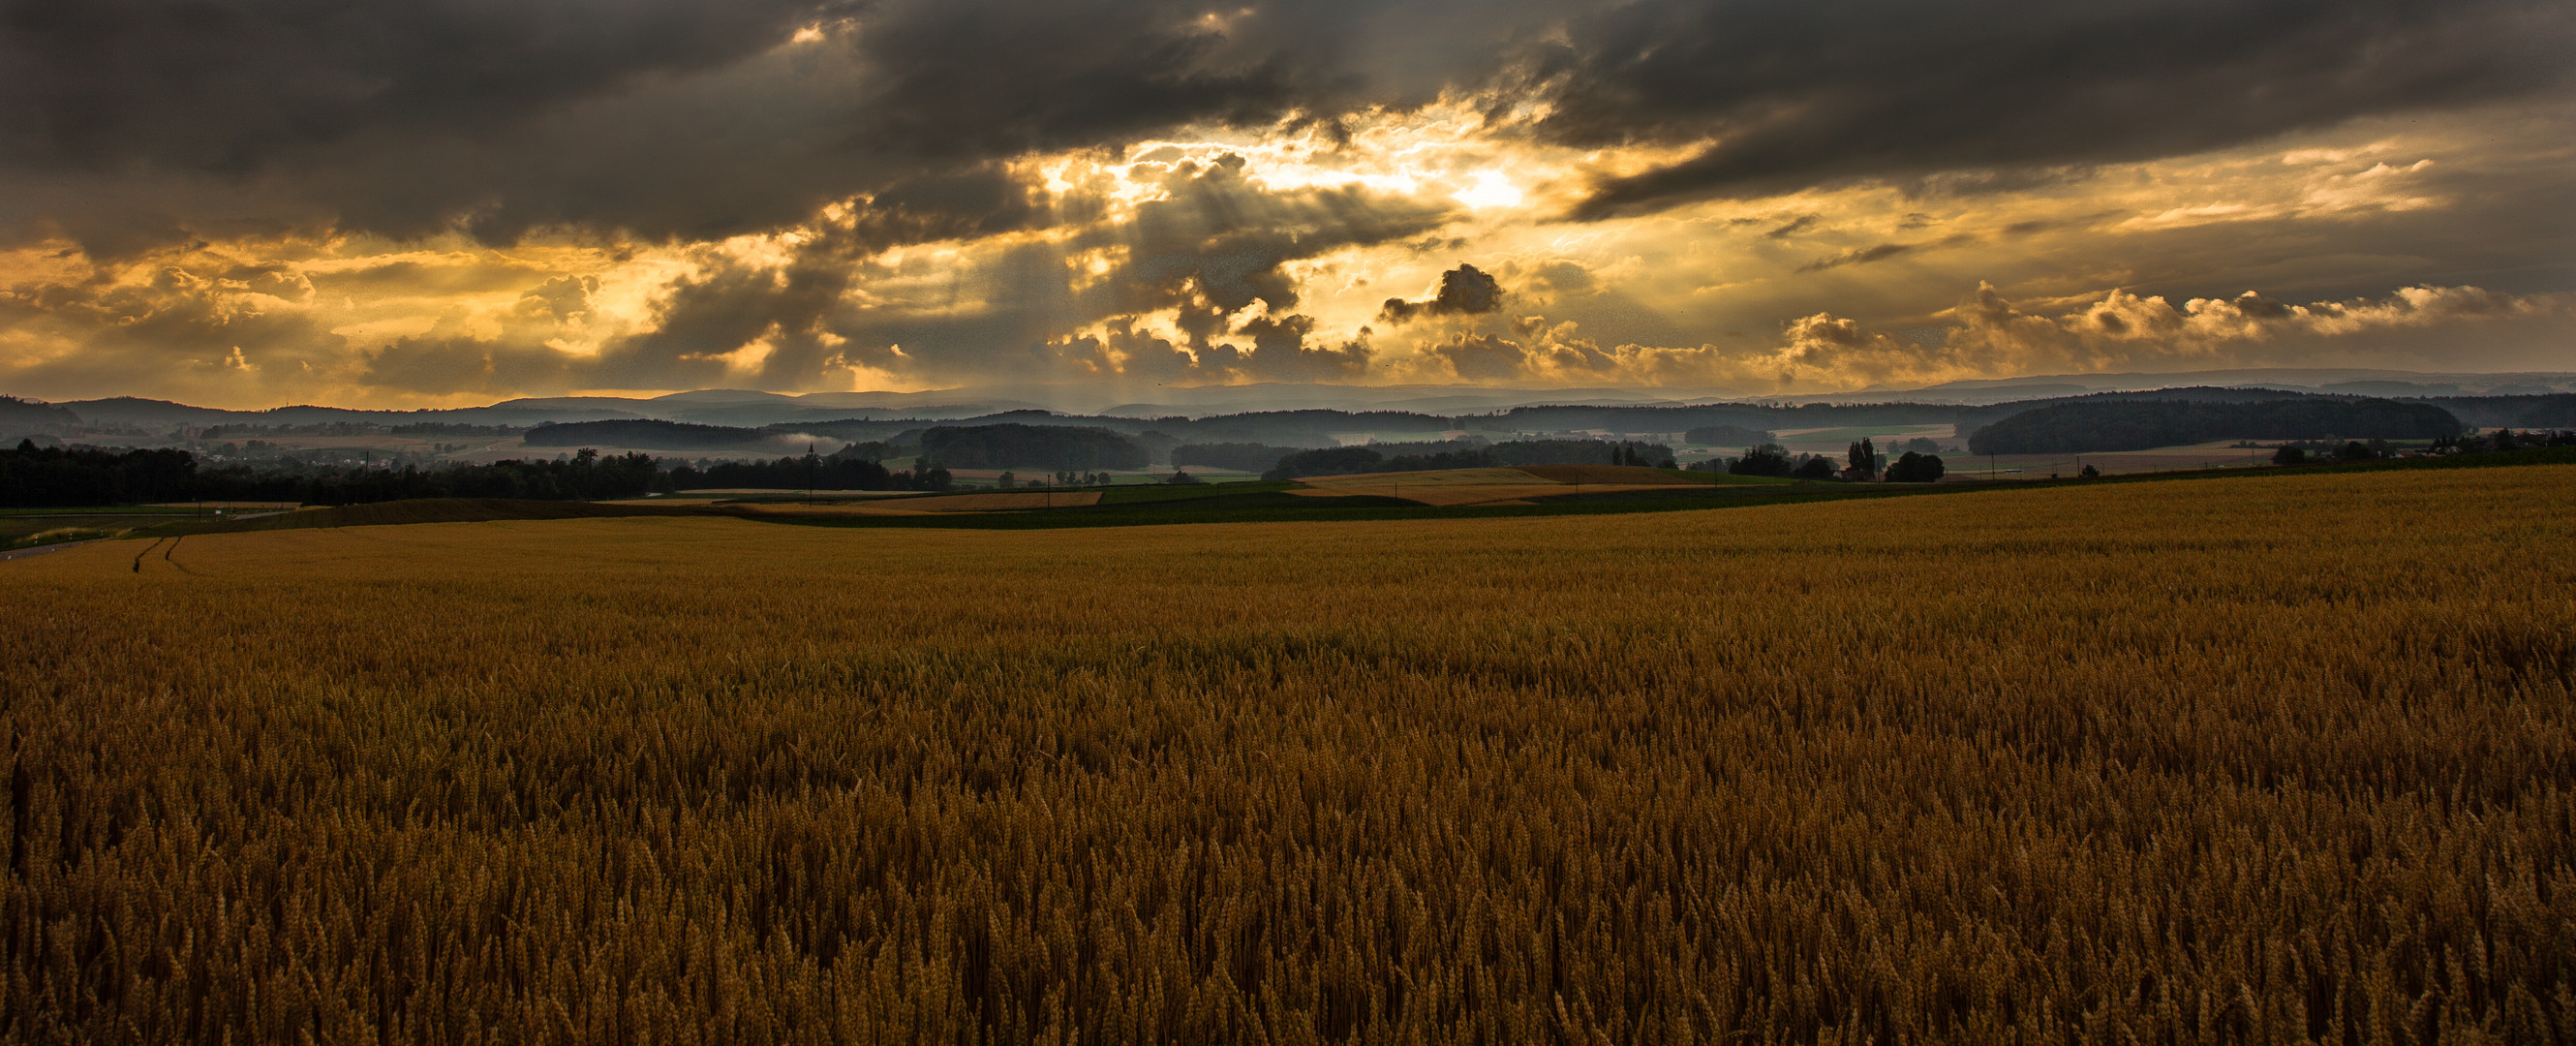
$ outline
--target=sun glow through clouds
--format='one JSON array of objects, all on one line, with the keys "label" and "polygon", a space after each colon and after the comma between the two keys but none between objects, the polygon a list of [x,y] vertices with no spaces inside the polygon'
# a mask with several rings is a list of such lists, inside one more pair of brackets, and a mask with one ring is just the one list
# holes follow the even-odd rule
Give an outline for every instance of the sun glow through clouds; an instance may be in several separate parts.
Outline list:
[{"label": "sun glow through clouds", "polygon": [[1454,194],[1452,198],[1472,208],[1480,209],[1519,206],[1525,195],[1500,172],[1484,171],[1474,174],[1475,185]]}]

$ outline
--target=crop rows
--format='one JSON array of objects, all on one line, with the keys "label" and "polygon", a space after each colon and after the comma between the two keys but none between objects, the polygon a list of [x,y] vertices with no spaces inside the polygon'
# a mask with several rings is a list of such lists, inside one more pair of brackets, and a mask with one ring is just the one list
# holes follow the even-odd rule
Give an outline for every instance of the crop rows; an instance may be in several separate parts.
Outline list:
[{"label": "crop rows", "polygon": [[0,1041],[324,1042],[2576,1043],[2576,534],[2565,522],[2576,466],[2150,484],[1612,517],[1000,532],[820,530],[684,517],[449,524],[193,537],[167,561],[112,542],[0,566],[13,620],[0,637],[8,799],[0,826]]}]

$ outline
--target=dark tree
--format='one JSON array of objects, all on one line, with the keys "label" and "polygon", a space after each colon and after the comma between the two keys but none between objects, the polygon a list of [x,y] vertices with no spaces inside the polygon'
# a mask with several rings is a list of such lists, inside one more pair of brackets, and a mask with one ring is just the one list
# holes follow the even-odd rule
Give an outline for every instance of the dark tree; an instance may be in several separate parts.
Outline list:
[{"label": "dark tree", "polygon": [[1272,480],[1291,479],[1307,476],[1322,476],[1374,472],[1386,459],[1376,451],[1367,447],[1335,447],[1291,453],[1281,458],[1276,466],[1264,473],[1263,478]]},{"label": "dark tree", "polygon": [[1861,479],[1873,479],[1877,477],[1879,468],[1877,451],[1869,438],[1865,438],[1850,445],[1847,453],[1848,465]]},{"label": "dark tree", "polygon": [[1906,483],[1928,483],[1938,481],[1946,470],[1940,457],[1907,450],[1888,467],[1885,478],[1887,482]]},{"label": "dark tree", "polygon": [[1730,474],[1775,477],[1789,477],[1793,468],[1788,452],[1778,444],[1764,443],[1747,449],[1744,455],[1730,461],[1727,470]]}]

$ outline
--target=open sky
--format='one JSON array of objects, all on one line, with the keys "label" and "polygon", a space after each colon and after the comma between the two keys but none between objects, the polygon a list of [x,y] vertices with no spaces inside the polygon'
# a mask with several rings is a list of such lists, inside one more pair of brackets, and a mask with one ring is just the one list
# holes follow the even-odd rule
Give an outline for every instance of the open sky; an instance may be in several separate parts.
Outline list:
[{"label": "open sky", "polygon": [[1160,0],[8,0],[0,5],[0,392],[54,399],[136,394],[213,405],[454,406],[525,395],[744,387],[788,392],[1075,383],[1123,389],[1268,381],[1646,387],[1761,395],[2025,374],[2283,365],[2481,371],[2576,369],[2576,7],[2559,0],[1957,0],[1324,0],[1209,4]]}]

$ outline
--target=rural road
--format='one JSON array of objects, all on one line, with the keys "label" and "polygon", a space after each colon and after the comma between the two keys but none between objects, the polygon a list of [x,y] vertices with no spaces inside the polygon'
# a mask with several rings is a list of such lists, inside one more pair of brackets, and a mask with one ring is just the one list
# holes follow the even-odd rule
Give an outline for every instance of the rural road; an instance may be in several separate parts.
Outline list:
[{"label": "rural road", "polygon": [[[0,551],[0,561],[4,561],[40,555],[72,547],[94,543],[106,540],[122,540],[118,538],[93,538],[15,550]],[[239,515],[225,518],[232,520],[244,520],[284,514],[284,512],[266,512],[262,513]]]},{"label": "rural road", "polygon": [[0,561],[30,557],[108,539],[87,539],[9,551],[0,551]]}]

